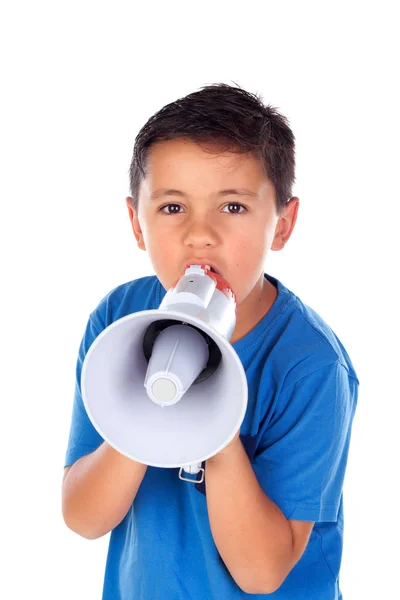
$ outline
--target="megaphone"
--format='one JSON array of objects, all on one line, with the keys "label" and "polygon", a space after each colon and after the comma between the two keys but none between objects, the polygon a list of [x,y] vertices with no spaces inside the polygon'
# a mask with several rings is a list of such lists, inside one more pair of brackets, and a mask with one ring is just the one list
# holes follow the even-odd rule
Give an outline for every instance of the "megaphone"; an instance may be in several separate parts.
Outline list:
[{"label": "megaphone", "polygon": [[[218,453],[230,443],[240,427],[246,413],[248,392],[246,376],[241,361],[229,341],[235,327],[237,307],[235,296],[227,281],[207,265],[186,265],[185,272],[173,287],[168,290],[158,309],[141,311],[122,317],[103,330],[90,347],[83,364],[81,376],[81,386],[84,405],[89,418],[101,437],[122,454],[136,461],[150,466],[166,468],[179,468],[179,479],[199,483],[205,479],[202,462]],[[184,477],[183,471],[190,474],[202,473],[200,480]]]}]

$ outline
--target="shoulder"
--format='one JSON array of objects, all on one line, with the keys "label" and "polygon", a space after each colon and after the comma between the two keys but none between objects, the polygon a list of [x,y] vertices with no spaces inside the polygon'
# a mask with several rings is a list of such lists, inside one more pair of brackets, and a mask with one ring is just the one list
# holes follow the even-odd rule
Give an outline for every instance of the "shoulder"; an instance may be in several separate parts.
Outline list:
[{"label": "shoulder", "polygon": [[314,309],[307,305],[297,296],[285,287],[281,282],[277,281],[279,294],[286,298],[278,325],[279,333],[274,348],[275,357],[280,357],[285,365],[288,382],[292,382],[306,375],[323,368],[335,365],[343,369],[347,376],[358,382],[357,376],[351,360],[343,344],[336,334],[326,322]]},{"label": "shoulder", "polygon": [[115,321],[127,315],[138,311],[154,309],[158,308],[163,296],[165,295],[165,291],[157,276],[146,276],[122,284],[114,288],[103,297],[97,306],[90,315],[90,319],[94,324],[98,323],[101,328],[106,327]]}]

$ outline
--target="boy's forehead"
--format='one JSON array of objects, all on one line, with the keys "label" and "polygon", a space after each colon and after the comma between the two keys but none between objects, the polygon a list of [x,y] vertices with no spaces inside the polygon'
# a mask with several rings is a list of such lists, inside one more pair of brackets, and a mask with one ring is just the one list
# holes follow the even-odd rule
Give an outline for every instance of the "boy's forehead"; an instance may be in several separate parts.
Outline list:
[{"label": "boy's forehead", "polygon": [[214,143],[208,142],[197,143],[193,141],[180,138],[156,142],[148,150],[146,165],[146,181],[152,187],[164,184],[164,179],[177,178],[183,181],[187,179],[192,182],[196,180],[205,182],[209,180],[228,181],[236,182],[238,186],[253,183],[256,188],[261,183],[265,183],[266,177],[260,160],[250,153],[240,153]]},{"label": "boy's forehead", "polygon": [[[144,201],[146,205],[165,196],[206,196],[212,198],[219,196],[227,196],[232,190],[237,200],[254,201],[258,198],[268,202],[275,202],[275,188],[266,175],[261,161],[252,154],[236,152],[220,145],[203,142],[200,144],[185,138],[178,138],[170,140],[158,141],[149,147],[145,167],[146,175],[139,185],[139,195]],[[249,191],[243,195],[242,190]]]},{"label": "boy's forehead", "polygon": [[249,153],[239,152],[237,147],[211,141],[198,142],[184,138],[174,138],[176,139],[158,141],[152,144],[148,151],[148,162],[154,162],[189,159],[201,161],[218,162],[224,165],[229,166],[235,163],[244,163],[250,160],[257,162],[254,156]]}]

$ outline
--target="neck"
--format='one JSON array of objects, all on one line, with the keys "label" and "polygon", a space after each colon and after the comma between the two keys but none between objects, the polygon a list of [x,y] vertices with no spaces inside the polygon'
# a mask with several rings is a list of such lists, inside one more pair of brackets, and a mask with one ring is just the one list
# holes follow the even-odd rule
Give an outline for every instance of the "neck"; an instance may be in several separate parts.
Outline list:
[{"label": "neck", "polygon": [[267,280],[262,273],[262,275],[250,293],[238,307],[236,325],[229,343],[233,343],[241,339],[258,324],[269,310],[275,301],[277,296],[277,291],[274,285]]}]

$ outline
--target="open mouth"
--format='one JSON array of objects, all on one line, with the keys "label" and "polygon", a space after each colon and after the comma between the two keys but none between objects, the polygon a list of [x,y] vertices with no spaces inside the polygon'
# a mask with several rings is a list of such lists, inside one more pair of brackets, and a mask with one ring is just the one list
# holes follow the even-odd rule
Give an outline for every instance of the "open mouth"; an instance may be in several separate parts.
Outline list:
[{"label": "open mouth", "polygon": [[192,263],[189,261],[188,261],[186,266],[188,267],[192,264],[193,265],[201,265],[211,272],[215,274],[221,275],[221,273],[216,269],[212,266],[206,262],[202,263]]},{"label": "open mouth", "polygon": [[219,274],[219,272],[214,269],[215,268],[209,265],[205,265],[210,271],[216,274]]}]

